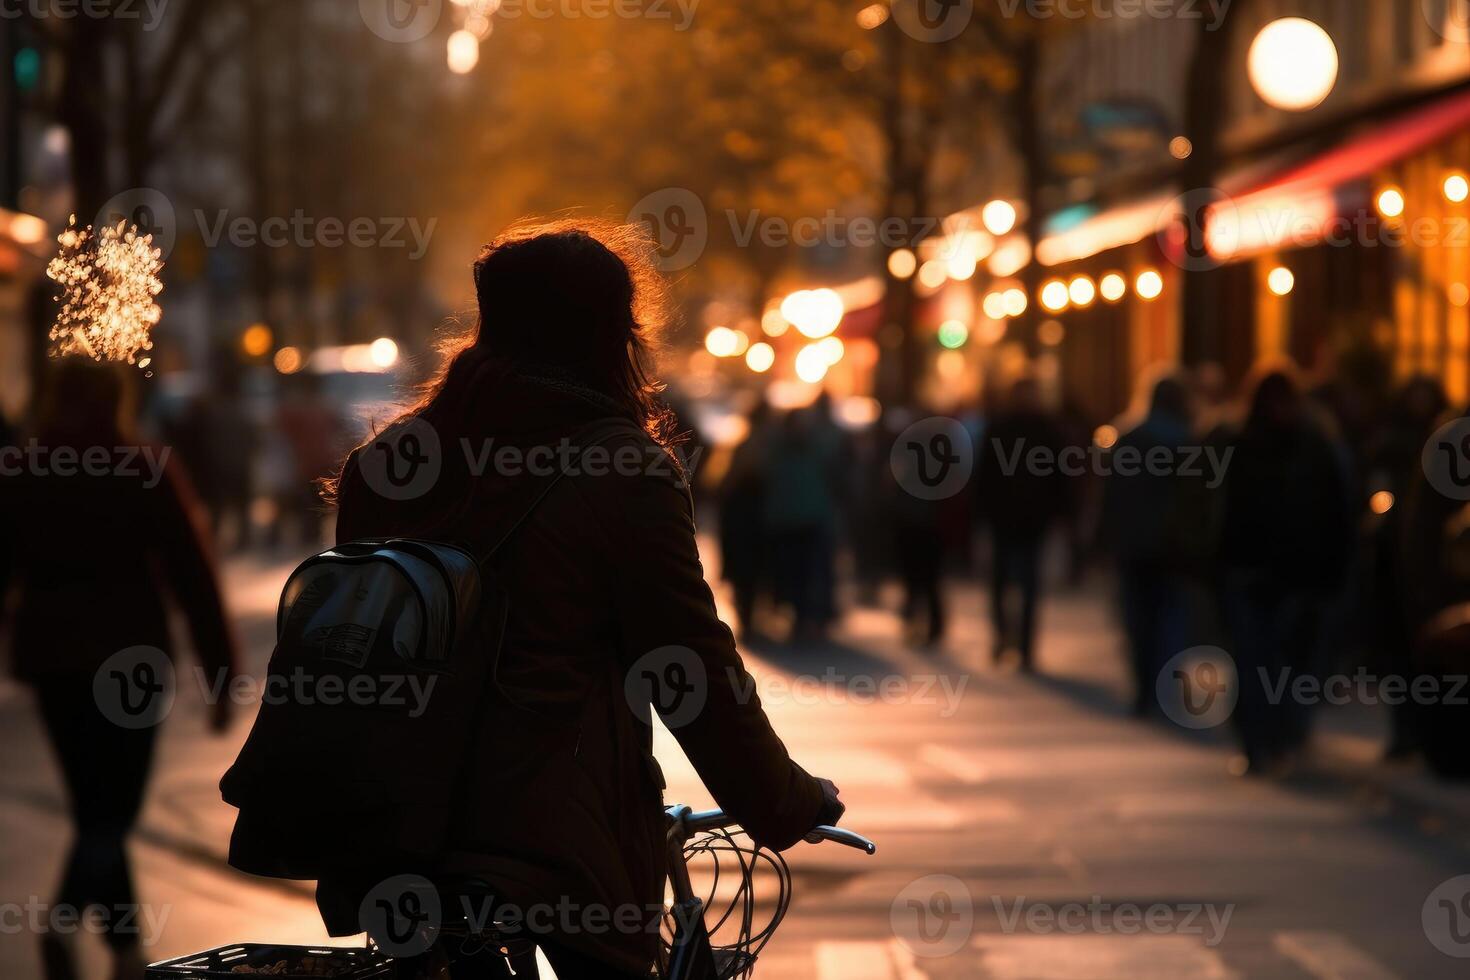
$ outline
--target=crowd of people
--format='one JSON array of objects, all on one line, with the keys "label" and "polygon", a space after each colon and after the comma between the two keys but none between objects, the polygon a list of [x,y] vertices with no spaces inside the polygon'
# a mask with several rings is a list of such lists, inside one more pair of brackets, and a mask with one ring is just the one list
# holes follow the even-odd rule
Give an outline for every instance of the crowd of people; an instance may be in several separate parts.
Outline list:
[{"label": "crowd of people", "polygon": [[[985,405],[957,414],[974,447],[973,477],[955,494],[934,501],[908,491],[889,463],[894,441],[923,413],[891,410],[870,427],[839,426],[827,399],[782,414],[759,405],[717,488],[724,577],[732,587],[740,627],[748,636],[808,644],[827,633],[841,603],[876,604],[883,581],[902,583],[899,607],[909,641],[930,649],[945,643],[950,585],[960,575],[987,581],[993,661],[1030,672],[1044,666],[1043,595],[1050,583],[1074,587],[1088,568],[1108,566],[1135,690],[1132,711],[1141,718],[1161,711],[1159,676],[1177,655],[1207,645],[1228,653],[1239,699],[1233,714],[1247,772],[1268,774],[1289,768],[1310,734],[1310,700],[1281,694],[1281,681],[1355,671],[1405,682],[1458,668],[1466,619],[1454,613],[1470,596],[1470,562],[1461,557],[1462,503],[1436,490],[1421,463],[1426,443],[1454,414],[1438,381],[1417,376],[1395,387],[1372,360],[1343,363],[1330,382],[1309,386],[1291,366],[1260,370],[1242,382],[1233,399],[1217,365],[1142,380],[1136,409],[1095,429],[1078,411],[1051,407],[1039,382],[1023,376]],[[1443,735],[1448,705],[1393,698],[1391,757],[1425,753],[1441,772],[1457,766]]]}]

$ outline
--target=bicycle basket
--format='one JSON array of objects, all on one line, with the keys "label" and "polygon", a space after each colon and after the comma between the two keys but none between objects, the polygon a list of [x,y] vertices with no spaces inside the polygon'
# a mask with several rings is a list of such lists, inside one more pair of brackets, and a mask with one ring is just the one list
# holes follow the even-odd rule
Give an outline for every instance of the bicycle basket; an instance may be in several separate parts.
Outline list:
[{"label": "bicycle basket", "polygon": [[310,978],[334,978],[338,980],[365,980],[395,977],[396,967],[392,959],[377,951],[359,947],[346,948],[293,946],[270,944],[234,944],[153,964],[146,969],[146,980],[177,980],[185,977],[208,978],[236,978],[252,976],[276,977],[285,980],[306,980]]}]

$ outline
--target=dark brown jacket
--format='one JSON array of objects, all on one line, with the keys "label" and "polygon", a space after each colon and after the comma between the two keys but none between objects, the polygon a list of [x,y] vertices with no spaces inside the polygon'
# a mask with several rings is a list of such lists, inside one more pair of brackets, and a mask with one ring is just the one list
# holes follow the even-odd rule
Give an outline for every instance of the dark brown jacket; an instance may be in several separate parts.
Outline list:
[{"label": "dark brown jacket", "polygon": [[[107,657],[130,646],[152,646],[171,654],[166,599],[172,597],[187,620],[196,654],[212,682],[233,675],[236,661],[235,640],[224,613],[211,556],[197,522],[197,506],[187,480],[164,447],[143,447],[115,431],[85,436],[59,433],[8,451],[0,465],[0,596],[9,579],[18,589],[13,638],[13,672],[23,681],[71,680],[88,684]],[[77,461],[86,453],[86,469]]]},{"label": "dark brown jacket", "polygon": [[[651,755],[651,728],[636,715],[624,690],[630,666],[645,654],[671,646],[686,648],[703,665],[705,707],[673,731],[718,804],[736,816],[756,840],[776,849],[790,846],[815,824],[824,799],[818,782],[792,761],[757,700],[729,630],[720,620],[698,556],[689,495],[662,451],[632,425],[605,445],[611,458],[640,461],[602,476],[579,471],[563,478],[496,560],[511,600],[497,677],[520,710],[489,712],[476,733],[475,767],[468,777],[450,870],[487,880],[499,900],[527,910],[538,905],[572,909],[578,928],[554,938],[628,971],[646,970],[657,949],[656,928],[612,929],[606,924],[637,909],[643,922],[664,900],[663,780]],[[338,541],[395,534],[431,537],[480,551],[523,514],[545,477],[496,471],[493,454],[503,447],[554,446],[610,412],[607,406],[562,385],[516,377],[499,380],[462,431],[439,430],[442,473],[432,490],[410,501],[389,501],[373,490],[354,455],[345,468],[340,494]],[[492,460],[479,475],[464,465],[469,457]]]}]

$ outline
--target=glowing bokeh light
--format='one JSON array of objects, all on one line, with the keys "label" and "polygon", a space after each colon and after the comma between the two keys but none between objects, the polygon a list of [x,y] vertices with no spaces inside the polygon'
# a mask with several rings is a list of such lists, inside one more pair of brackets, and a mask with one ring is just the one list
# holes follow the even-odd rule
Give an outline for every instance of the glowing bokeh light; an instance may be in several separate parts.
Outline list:
[{"label": "glowing bokeh light", "polygon": [[1448,175],[1445,179],[1443,185],[1443,192],[1447,200],[1453,203],[1464,203],[1470,196],[1470,180],[1462,172],[1456,172]]},{"label": "glowing bokeh light", "polygon": [[274,336],[270,327],[263,323],[256,323],[246,328],[241,337],[241,348],[246,355],[253,358],[262,357],[269,352],[274,342]]},{"label": "glowing bokeh light", "polygon": [[999,236],[1006,235],[1015,228],[1018,217],[1015,207],[1007,201],[1001,200],[992,200],[982,208],[982,221],[985,227],[992,235]]},{"label": "glowing bokeh light", "polygon": [[1159,297],[1163,293],[1164,283],[1161,275],[1157,270],[1149,269],[1139,274],[1135,282],[1135,291],[1142,298],[1150,301]]},{"label": "glowing bokeh light", "polygon": [[821,288],[812,290],[799,290],[786,297],[781,303],[780,314],[804,336],[813,339],[824,337],[835,331],[840,324],[845,311],[841,296],[831,289]]},{"label": "glowing bokeh light", "polygon": [[816,384],[821,382],[825,377],[831,365],[826,352],[821,349],[818,344],[808,344],[798,352],[795,362],[795,370],[798,378],[809,384]]},{"label": "glowing bokeh light", "polygon": [[945,263],[938,260],[930,260],[923,263],[919,269],[918,276],[920,284],[929,289],[936,289],[944,284],[948,277],[948,271]]},{"label": "glowing bokeh light", "polygon": [[1080,275],[1073,278],[1068,287],[1068,293],[1071,304],[1079,308],[1088,308],[1096,298],[1096,287],[1092,279],[1085,275]]},{"label": "glowing bokeh light", "polygon": [[905,248],[899,248],[889,255],[886,268],[895,279],[906,280],[913,276],[918,266],[917,258],[912,250]]},{"label": "glowing bokeh light", "polygon": [[740,343],[735,331],[725,326],[715,326],[708,331],[705,340],[705,347],[708,352],[715,357],[726,358],[735,356],[739,349]]},{"label": "glowing bokeh light", "polygon": [[382,337],[372,342],[370,346],[370,357],[374,365],[384,369],[391,368],[399,359],[399,349],[397,343],[390,338]]},{"label": "glowing bokeh light", "polygon": [[1069,302],[1069,288],[1062,280],[1056,279],[1048,282],[1043,286],[1040,298],[1043,308],[1051,312],[1059,312],[1065,309]]},{"label": "glowing bokeh light", "polygon": [[1267,278],[1268,288],[1275,296],[1286,296],[1293,291],[1295,283],[1294,274],[1288,269],[1282,266],[1277,266],[1270,271]]},{"label": "glowing bokeh light", "polygon": [[754,372],[763,373],[769,370],[775,363],[775,350],[771,345],[765,342],[757,342],[749,347],[745,356],[747,366]]},{"label": "glowing bokeh light", "polygon": [[1005,311],[1009,316],[1018,317],[1025,313],[1029,304],[1028,297],[1024,290],[1013,286],[1004,292],[1004,301]]},{"label": "glowing bokeh light", "polygon": [[1406,200],[1403,192],[1399,188],[1390,186],[1381,190],[1376,199],[1377,209],[1382,216],[1389,219],[1395,219],[1402,216],[1406,207]]},{"label": "glowing bokeh light", "polygon": [[450,34],[447,43],[447,58],[449,70],[457,74],[468,74],[478,65],[480,40],[472,31],[461,29]]},{"label": "glowing bokeh light", "polygon": [[960,319],[950,319],[941,324],[938,331],[938,340],[943,347],[951,350],[960,348],[967,342],[969,335],[969,327]]},{"label": "glowing bokeh light", "polygon": [[1335,44],[1324,29],[1312,21],[1296,17],[1287,17],[1269,23],[1257,34],[1250,47],[1248,55],[1248,75],[1257,94],[1268,104],[1276,108],[1292,111],[1306,111],[1318,105],[1333,91],[1339,72],[1339,57]]}]

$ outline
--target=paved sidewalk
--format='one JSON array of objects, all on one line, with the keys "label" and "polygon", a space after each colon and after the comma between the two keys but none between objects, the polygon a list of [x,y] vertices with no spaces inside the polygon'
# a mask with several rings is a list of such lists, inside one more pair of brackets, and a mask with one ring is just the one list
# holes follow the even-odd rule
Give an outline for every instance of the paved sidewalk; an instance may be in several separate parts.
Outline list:
[{"label": "paved sidewalk", "polygon": [[[851,613],[829,648],[754,650],[751,661],[775,724],[803,765],[838,782],[849,805],[848,825],[879,840],[877,858],[829,845],[793,849],[796,904],[757,973],[763,978],[1067,980],[1320,977],[1377,980],[1464,976],[1462,965],[1431,946],[1420,919],[1431,892],[1470,864],[1453,806],[1416,809],[1365,780],[1309,774],[1287,785],[1231,778],[1228,732],[1191,735],[1125,718],[1128,689],[1108,604],[1100,588],[1061,596],[1044,610],[1040,677],[994,670],[979,589],[962,586],[955,596],[955,632],[943,651],[925,654],[904,648],[892,613],[862,608]],[[134,848],[143,898],[163,920],[150,956],[163,957],[236,940],[323,941],[308,891],[298,884],[249,880],[222,865],[232,811],[219,801],[215,785],[249,727],[242,716],[225,739],[208,736],[198,692],[185,691],[164,732],[155,782]],[[49,894],[66,836],[60,793],[25,693],[0,687],[0,732],[15,762],[0,773],[0,862],[11,902]],[[290,563],[248,559],[229,565],[229,595],[259,669],[268,651],[275,600]],[[663,735],[658,750],[670,778],[669,802],[711,802],[671,739]],[[1131,935],[1106,907],[1194,916],[1189,927]],[[0,945],[0,977],[35,977],[34,947],[24,933]],[[926,940],[915,910],[944,907],[955,913],[939,922],[953,950]],[[871,704],[869,681],[902,681],[903,695]],[[1361,753],[1372,741],[1359,724],[1348,744]],[[1081,930],[1044,925],[1076,914]],[[1219,936],[1205,930],[1213,910]]]}]

